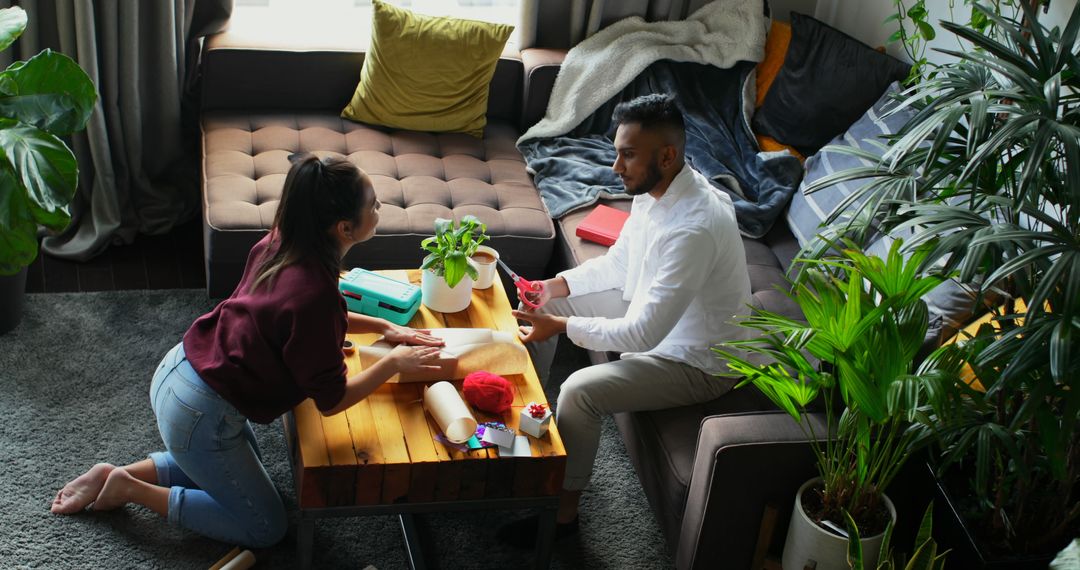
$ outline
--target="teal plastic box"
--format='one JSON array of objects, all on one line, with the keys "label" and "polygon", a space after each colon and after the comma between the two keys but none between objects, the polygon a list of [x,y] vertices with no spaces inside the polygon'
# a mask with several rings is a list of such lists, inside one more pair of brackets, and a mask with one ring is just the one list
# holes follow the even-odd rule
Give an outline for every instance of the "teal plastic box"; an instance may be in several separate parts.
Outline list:
[{"label": "teal plastic box", "polygon": [[339,288],[346,301],[349,310],[362,314],[381,318],[399,325],[406,325],[418,309],[421,301],[421,290],[418,286],[397,280],[360,268],[354,268],[339,280]]}]

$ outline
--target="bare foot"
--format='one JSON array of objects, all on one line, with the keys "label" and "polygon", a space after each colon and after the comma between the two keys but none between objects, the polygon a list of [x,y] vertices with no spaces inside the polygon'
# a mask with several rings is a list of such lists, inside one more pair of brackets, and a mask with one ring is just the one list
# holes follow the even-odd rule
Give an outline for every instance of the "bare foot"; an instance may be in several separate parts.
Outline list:
[{"label": "bare foot", "polygon": [[104,463],[99,463],[90,468],[87,472],[81,475],[64,486],[57,494],[52,504],[51,511],[56,514],[72,514],[81,511],[94,501],[104,485],[109,474],[117,469],[114,465]]},{"label": "bare foot", "polygon": [[108,476],[103,487],[93,503],[92,509],[96,511],[112,510],[123,506],[129,502],[128,494],[133,484],[137,484],[137,479],[125,469],[114,469]]}]

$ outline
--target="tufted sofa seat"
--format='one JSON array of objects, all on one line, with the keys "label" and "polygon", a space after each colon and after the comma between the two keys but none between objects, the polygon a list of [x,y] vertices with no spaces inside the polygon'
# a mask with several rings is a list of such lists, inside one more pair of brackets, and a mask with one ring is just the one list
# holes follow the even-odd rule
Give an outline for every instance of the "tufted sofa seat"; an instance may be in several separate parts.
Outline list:
[{"label": "tufted sofa seat", "polygon": [[[487,225],[490,243],[514,269],[526,276],[540,277],[549,263],[556,231],[514,143],[524,125],[533,123],[543,111],[556,68],[544,65],[542,49],[535,55],[504,52],[491,83],[487,126],[482,139],[459,133],[427,133],[392,129],[351,122],[338,117],[358,81],[364,55],[361,46],[291,46],[269,38],[233,37],[227,32],[209,38],[204,48],[202,133],[204,246],[209,296],[227,296],[239,280],[249,249],[270,229],[293,153],[303,152],[347,158],[371,175],[382,206],[375,237],[351,249],[344,265],[374,269],[418,268],[423,256],[419,241],[432,234],[434,219],[475,215]],[[530,99],[523,95],[531,89],[546,90]]]},{"label": "tufted sofa seat", "polygon": [[385,129],[354,123],[326,113],[237,114],[214,112],[204,115],[205,175],[204,198],[209,245],[216,257],[234,260],[241,267],[216,267],[219,278],[222,269],[241,269],[248,251],[272,223],[289,165],[288,155],[299,151],[346,158],[370,174],[382,206],[376,237],[352,249],[345,260],[346,265],[374,268],[416,268],[422,257],[418,241],[430,234],[435,217],[459,219],[472,213],[487,224],[492,246],[524,272],[542,273],[552,246],[552,223],[537,194],[514,143],[519,133],[507,124],[490,124],[482,140],[461,133],[437,134]]}]

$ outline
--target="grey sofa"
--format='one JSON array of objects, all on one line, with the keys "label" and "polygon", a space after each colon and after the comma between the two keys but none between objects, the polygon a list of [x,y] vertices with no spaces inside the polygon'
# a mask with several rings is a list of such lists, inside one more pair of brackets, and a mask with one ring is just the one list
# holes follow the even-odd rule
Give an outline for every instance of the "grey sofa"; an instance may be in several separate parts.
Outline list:
[{"label": "grey sofa", "polygon": [[204,249],[208,293],[212,297],[228,296],[239,280],[250,247],[270,229],[292,153],[310,152],[348,157],[372,176],[382,207],[376,237],[352,249],[344,264],[372,269],[418,268],[422,256],[419,241],[433,232],[433,219],[473,214],[487,225],[492,244],[510,265],[527,277],[541,277],[555,244],[555,230],[514,144],[523,126],[535,123],[545,108],[557,67],[550,65],[548,50],[505,51],[498,63],[490,88],[488,124],[481,140],[462,133],[425,133],[362,125],[338,117],[356,87],[365,56],[357,45],[326,46],[292,45],[286,39],[245,37],[226,32],[206,38],[202,56],[202,182]]}]

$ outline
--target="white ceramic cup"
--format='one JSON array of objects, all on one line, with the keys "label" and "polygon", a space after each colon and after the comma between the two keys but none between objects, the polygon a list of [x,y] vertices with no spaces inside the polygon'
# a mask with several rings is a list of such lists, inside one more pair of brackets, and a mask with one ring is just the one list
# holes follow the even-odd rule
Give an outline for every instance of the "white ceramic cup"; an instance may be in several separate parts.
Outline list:
[{"label": "white ceramic cup", "polygon": [[[497,250],[485,245],[479,246],[471,259],[477,268],[478,272],[478,277],[474,282],[472,289],[486,289],[491,287],[498,273],[496,260],[500,258]],[[482,263],[475,255],[481,253],[486,253],[495,258],[489,263]]]}]

